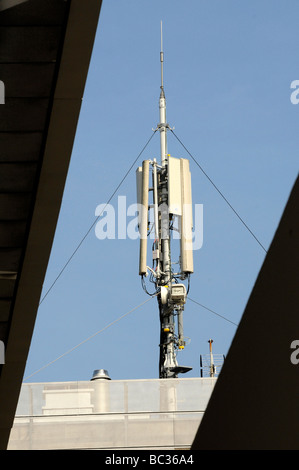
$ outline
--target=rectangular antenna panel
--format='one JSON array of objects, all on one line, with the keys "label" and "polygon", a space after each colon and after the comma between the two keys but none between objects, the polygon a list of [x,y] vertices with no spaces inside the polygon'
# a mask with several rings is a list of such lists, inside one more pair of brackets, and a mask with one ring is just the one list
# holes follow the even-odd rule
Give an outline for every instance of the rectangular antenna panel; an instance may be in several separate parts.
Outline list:
[{"label": "rectangular antenna panel", "polygon": [[172,157],[168,157],[168,197],[169,213],[172,214],[182,216],[181,188],[181,166],[180,159]]},{"label": "rectangular antenna panel", "polygon": [[147,271],[147,241],[148,219],[148,211],[149,189],[149,160],[144,160],[142,166],[143,167],[139,167],[136,172],[137,194],[137,202],[139,205],[138,209],[139,209],[138,217],[140,238],[139,268],[139,275],[145,275]]},{"label": "rectangular antenna panel", "polygon": [[191,174],[189,168],[189,161],[186,159],[180,158],[181,180],[181,199],[182,203],[181,230],[180,238],[181,242],[181,271],[185,273],[193,273],[193,250],[192,243],[193,245],[192,236],[193,223],[192,208]]},{"label": "rectangular antenna panel", "polygon": [[[142,167],[138,167],[136,171],[136,181],[137,199],[137,203],[138,205],[141,204],[142,196]],[[139,232],[140,234],[140,229],[141,215],[139,211],[138,212],[138,226]]]},{"label": "rectangular antenna panel", "polygon": [[191,175],[189,167],[189,160],[181,158],[168,157],[168,195],[169,213],[175,215],[180,216],[180,227],[181,249],[181,271],[187,273],[192,273],[193,269],[192,231],[193,227],[192,204],[191,181]]}]

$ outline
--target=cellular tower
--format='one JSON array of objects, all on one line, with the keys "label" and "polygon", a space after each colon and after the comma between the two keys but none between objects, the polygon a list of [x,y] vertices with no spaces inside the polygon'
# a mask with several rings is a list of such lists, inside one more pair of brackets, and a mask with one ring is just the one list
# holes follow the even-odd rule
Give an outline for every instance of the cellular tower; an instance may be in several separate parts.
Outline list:
[{"label": "cellular tower", "polygon": [[[159,123],[156,129],[160,134],[160,162],[155,158],[151,160],[144,160],[136,172],[137,186],[137,201],[139,205],[139,229],[140,239],[139,272],[144,290],[150,295],[156,295],[158,301],[160,325],[160,337],[159,378],[175,378],[178,374],[190,371],[191,367],[179,365],[177,361],[177,352],[185,348],[186,342],[183,330],[183,313],[190,284],[190,276],[193,272],[192,230],[193,226],[191,184],[191,175],[189,167],[189,159],[170,157],[167,147],[167,132],[171,130],[166,118],[166,101],[163,80],[163,71],[164,59],[161,21],[161,50],[160,54],[161,70],[161,81],[159,103]],[[176,244],[178,254],[178,262],[172,262],[172,253]],[[150,294],[146,285],[147,280],[155,285],[154,293]],[[148,251],[149,239],[151,243],[152,259],[148,264]]]}]

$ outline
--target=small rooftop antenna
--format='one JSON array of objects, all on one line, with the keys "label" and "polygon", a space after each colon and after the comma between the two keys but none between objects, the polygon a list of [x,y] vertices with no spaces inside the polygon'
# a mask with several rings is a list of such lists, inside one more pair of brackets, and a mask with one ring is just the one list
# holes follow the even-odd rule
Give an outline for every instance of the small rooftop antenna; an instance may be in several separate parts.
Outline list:
[{"label": "small rooftop antenna", "polygon": [[[156,129],[160,134],[160,163],[155,159],[142,161],[142,166],[136,170],[137,186],[137,199],[140,209],[138,218],[140,238],[139,273],[143,287],[146,293],[150,295],[145,284],[145,278],[149,276],[149,281],[154,284],[158,302],[160,325],[160,339],[159,378],[175,378],[178,374],[190,371],[192,367],[178,365],[176,357],[176,352],[184,349],[186,343],[183,331],[183,312],[188,293],[185,285],[182,281],[188,279],[188,291],[190,275],[193,271],[192,232],[192,214],[191,179],[188,159],[170,157],[167,148],[167,131],[171,129],[166,119],[166,100],[164,90],[164,59],[162,25],[161,20],[161,46],[160,51],[161,79],[159,103],[159,122]],[[171,232],[174,228],[174,219],[178,224],[180,255],[178,263],[172,263],[171,258],[171,246],[175,237],[171,238]],[[147,261],[147,244],[151,234],[154,234],[154,240],[152,244],[152,264],[150,268]],[[150,221],[149,208],[153,208],[154,219],[152,223],[154,230],[149,230]],[[149,185],[150,167],[152,171],[152,185]],[[173,264],[179,264],[178,272],[174,272]],[[149,201],[149,192],[152,192],[152,205]]]},{"label": "small rooftop antenna", "polygon": [[218,376],[220,372],[225,359],[225,356],[220,354],[214,354],[212,350],[212,345],[213,341],[214,340],[210,339],[208,340],[209,346],[209,355],[200,355],[200,373],[201,377],[214,377]]}]

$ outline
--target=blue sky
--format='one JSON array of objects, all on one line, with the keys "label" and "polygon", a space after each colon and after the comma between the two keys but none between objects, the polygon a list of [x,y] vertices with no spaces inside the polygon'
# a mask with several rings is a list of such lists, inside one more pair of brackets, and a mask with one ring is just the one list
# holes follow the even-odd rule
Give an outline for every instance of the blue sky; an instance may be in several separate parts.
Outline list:
[{"label": "blue sky", "polygon": [[[164,76],[168,122],[177,135],[266,249],[270,245],[298,171],[299,107],[291,103],[291,81],[299,79],[298,47],[299,43],[298,25],[299,5],[297,1],[185,0],[187,1],[104,0],[102,8],[58,224],[42,293],[43,297],[95,220],[96,206],[107,201],[151,135],[159,120],[158,102],[160,89],[160,21],[163,20]],[[40,306],[24,378],[29,382],[90,380],[94,369],[107,368],[112,379],[158,378],[159,324],[157,301],[153,299],[98,334],[93,335],[148,299],[141,286],[138,270],[138,240],[98,240],[93,228]],[[184,329],[191,342],[178,356],[178,363],[193,367],[186,377],[199,377],[199,356],[208,352],[208,339],[213,338],[214,353],[226,354],[233,338],[265,256],[263,250],[191,159],[193,204],[203,204],[203,247],[194,253],[195,271],[191,278],[190,298],[230,320],[229,322],[189,300],[185,306]],[[143,159],[159,157],[159,136],[157,132],[111,202],[117,212],[117,196],[126,196],[129,205],[136,201],[135,170]],[[168,149],[171,156],[190,158],[173,135],[168,132]]]}]

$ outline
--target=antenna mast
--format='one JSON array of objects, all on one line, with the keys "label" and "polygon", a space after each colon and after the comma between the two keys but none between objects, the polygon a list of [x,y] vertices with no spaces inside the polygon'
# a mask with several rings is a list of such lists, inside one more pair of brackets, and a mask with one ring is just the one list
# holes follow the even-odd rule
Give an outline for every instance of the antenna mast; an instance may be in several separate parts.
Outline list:
[{"label": "antenna mast", "polygon": [[[144,278],[150,273],[150,281],[154,284],[158,298],[160,325],[160,343],[159,378],[174,378],[179,373],[187,372],[193,368],[179,365],[176,358],[176,351],[185,348],[185,342],[183,332],[183,312],[187,294],[186,285],[177,281],[187,279],[193,271],[192,236],[192,217],[191,178],[188,160],[169,157],[167,147],[167,132],[170,128],[166,119],[166,101],[164,89],[164,60],[162,26],[161,20],[161,48],[160,52],[161,74],[161,81],[159,103],[159,122],[157,129],[160,133],[160,164],[157,163],[156,159],[143,161],[142,167],[137,168],[137,198],[140,205],[139,218],[140,246],[139,273],[142,277],[142,284],[146,291]],[[176,217],[180,236],[180,272],[176,273],[172,271],[170,235]],[[154,232],[154,241],[152,245],[152,269],[147,264],[147,240],[152,231],[148,234],[149,226],[149,191],[153,192]],[[149,188],[149,169],[150,165],[152,169],[152,188]],[[175,330],[175,318],[177,318],[177,334]]]},{"label": "antenna mast", "polygon": [[163,64],[164,60],[163,51],[163,41],[162,24],[162,20],[161,22],[161,49],[160,54],[161,70],[161,89],[163,89]]}]

